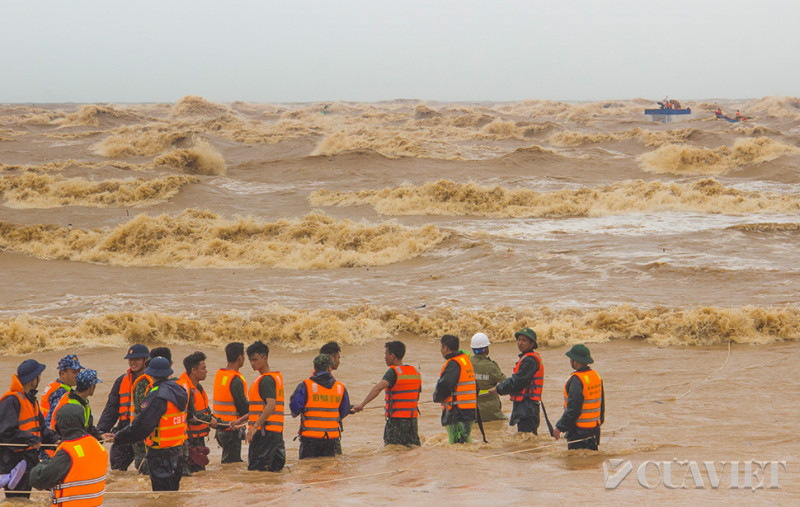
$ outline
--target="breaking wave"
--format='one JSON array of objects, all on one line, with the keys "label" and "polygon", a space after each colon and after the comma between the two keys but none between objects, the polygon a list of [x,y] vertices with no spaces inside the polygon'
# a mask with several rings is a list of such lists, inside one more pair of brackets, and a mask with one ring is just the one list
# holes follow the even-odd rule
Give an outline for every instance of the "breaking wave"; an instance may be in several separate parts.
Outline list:
[{"label": "breaking wave", "polygon": [[125,266],[225,267],[269,267],[291,269],[316,269],[384,265],[416,257],[443,241],[447,235],[434,226],[410,228],[387,222],[376,225],[345,220],[338,221],[317,212],[298,219],[263,223],[251,218],[225,219],[209,211],[187,210],[177,217],[139,215],[111,229],[79,229],[48,225],[22,225],[0,222],[0,248],[44,259],[67,260]]},{"label": "breaking wave", "polygon": [[92,104],[81,106],[76,113],[65,114],[63,117],[52,120],[52,124],[57,124],[63,127],[78,126],[83,126],[98,127],[102,123],[107,124],[112,120],[117,119],[121,119],[129,121],[141,121],[145,117],[134,112],[119,110],[111,106],[97,105]]},{"label": "breaking wave", "polygon": [[697,175],[717,175],[724,174],[733,169],[746,165],[753,165],[773,160],[785,154],[800,153],[800,149],[765,137],[741,138],[735,141],[733,148],[722,146],[718,148],[703,148],[686,145],[667,144],[652,152],[643,154],[638,157],[642,169],[649,172]]},{"label": "breaking wave", "polygon": [[156,312],[112,313],[79,319],[41,318],[26,315],[0,319],[0,343],[7,352],[20,354],[55,348],[112,346],[123,347],[137,342],[149,345],[208,344],[219,346],[232,341],[251,342],[257,339],[297,351],[312,350],[329,341],[349,345],[389,339],[406,333],[437,339],[444,334],[454,334],[464,341],[475,332],[484,332],[495,342],[514,341],[513,333],[524,327],[531,327],[536,331],[540,347],[558,347],[581,343],[599,343],[614,340],[641,340],[661,346],[711,345],[728,343],[759,344],[800,340],[800,309],[796,307],[768,308],[761,307],[637,308],[626,305],[593,310],[567,309],[557,311],[546,308],[510,308],[397,310],[385,307],[359,306],[341,309],[296,310],[275,305],[245,313],[219,313],[195,315],[167,314]]},{"label": "breaking wave", "polygon": [[697,134],[698,130],[691,128],[663,131],[656,131],[644,130],[638,127],[627,131],[619,132],[598,132],[592,133],[569,131],[567,130],[555,133],[548,138],[548,142],[557,146],[571,147],[589,144],[616,142],[632,139],[636,140],[647,146],[657,147],[669,143],[675,143],[684,141]]},{"label": "breaking wave", "polygon": [[178,169],[190,174],[209,175],[222,175],[226,173],[226,167],[225,162],[221,154],[212,146],[207,142],[203,140],[197,140],[192,148],[177,149],[156,158],[153,163],[156,166],[166,166]]},{"label": "breaking wave", "polygon": [[725,186],[713,179],[705,179],[692,183],[677,183],[628,181],[593,188],[567,189],[551,192],[539,192],[528,189],[507,189],[499,186],[489,187],[471,183],[458,183],[447,180],[429,182],[421,186],[406,185],[378,190],[363,190],[354,192],[319,190],[309,196],[310,203],[319,206],[338,206],[371,205],[379,213],[385,215],[462,215],[517,218],[595,216],[633,212],[656,211],[691,211],[711,213],[742,214],[753,212],[782,213],[800,211],[800,194],[772,194],[739,190]]},{"label": "breaking wave", "polygon": [[143,206],[165,201],[172,197],[185,185],[199,181],[192,177],[173,175],[151,179],[115,179],[100,181],[91,181],[84,178],[66,178],[29,172],[21,175],[0,176],[0,194],[6,201],[7,206],[17,208],[48,208],[64,206],[85,206],[98,207],[129,206]]},{"label": "breaking wave", "polygon": [[222,115],[231,111],[227,107],[209,101],[199,96],[187,95],[176,102],[171,111],[171,116],[193,116],[195,115],[210,116]]}]

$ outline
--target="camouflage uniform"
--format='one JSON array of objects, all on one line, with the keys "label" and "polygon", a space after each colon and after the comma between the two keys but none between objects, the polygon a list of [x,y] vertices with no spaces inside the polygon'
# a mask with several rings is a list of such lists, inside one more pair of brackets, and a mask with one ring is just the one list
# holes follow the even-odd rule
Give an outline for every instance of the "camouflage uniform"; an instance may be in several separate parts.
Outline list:
[{"label": "camouflage uniform", "polygon": [[[134,452],[134,466],[136,467],[140,474],[148,475],[149,472],[146,460],[144,460],[147,450],[145,443],[143,441],[139,441],[132,444]],[[149,386],[147,382],[143,381],[137,384],[132,394],[132,399],[134,410],[134,417],[140,413],[142,401],[145,399]]]}]

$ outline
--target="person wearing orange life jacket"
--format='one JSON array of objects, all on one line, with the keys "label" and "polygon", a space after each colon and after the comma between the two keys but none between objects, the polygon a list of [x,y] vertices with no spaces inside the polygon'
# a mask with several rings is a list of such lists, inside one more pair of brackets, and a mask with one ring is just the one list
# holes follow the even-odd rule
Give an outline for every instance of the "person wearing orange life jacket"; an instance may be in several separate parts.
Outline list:
[{"label": "person wearing orange life jacket", "polygon": [[526,432],[537,434],[540,421],[539,409],[542,391],[544,374],[544,367],[540,355],[534,350],[538,347],[536,334],[531,328],[525,328],[515,333],[517,347],[520,352],[518,361],[511,377],[497,385],[495,389],[489,389],[499,394],[509,394],[513,403],[512,412],[509,425],[517,425],[518,432]]},{"label": "person wearing orange life jacket", "polygon": [[473,368],[470,360],[466,355],[459,351],[459,338],[453,335],[446,334],[440,339],[442,357],[446,360],[441,372],[433,394],[433,401],[442,403],[442,412],[441,423],[447,430],[450,443],[466,443],[471,442],[471,429],[476,418],[477,398],[477,389]]},{"label": "person wearing orange life jacket", "polygon": [[0,474],[10,474],[22,461],[26,462],[25,469],[21,479],[12,487],[6,486],[5,494],[7,498],[16,497],[30,497],[29,472],[39,461],[38,451],[43,443],[56,443],[59,437],[56,433],[45,426],[36,396],[42,372],[47,367],[33,359],[24,360],[18,367],[16,374],[12,376],[11,388],[0,399],[0,444],[24,444],[29,447],[0,446]]},{"label": "person wearing orange life jacket", "polygon": [[277,472],[284,468],[286,458],[285,445],[283,436],[284,418],[284,386],[282,373],[270,370],[269,359],[269,347],[261,341],[257,341],[247,347],[247,354],[251,367],[261,375],[252,383],[249,393],[250,408],[247,433],[245,439],[249,443],[248,462],[248,470]]},{"label": "person wearing orange life jacket", "polygon": [[80,363],[76,355],[70,354],[60,359],[57,366],[58,374],[58,379],[48,385],[41,398],[41,410],[45,418],[45,424],[50,428],[52,415],[51,410],[53,406],[55,406],[65,393],[69,392],[75,385],[77,376],[84,367]]},{"label": "person wearing orange life jacket", "polygon": [[498,420],[508,419],[502,411],[502,404],[497,392],[488,391],[506,379],[498,364],[490,358],[489,353],[490,340],[485,333],[480,332],[474,334],[471,341],[472,354],[470,360],[474,369],[478,392],[477,405],[483,422]]},{"label": "person wearing orange life jacket", "polygon": [[420,446],[418,431],[418,419],[419,415],[418,402],[421,390],[421,377],[419,371],[413,366],[403,364],[406,348],[403,342],[399,341],[385,342],[385,363],[389,368],[380,382],[375,385],[362,402],[353,407],[353,413],[361,412],[368,403],[377,397],[381,391],[385,391],[385,413],[386,421],[384,431],[384,445],[391,445]]},{"label": "person wearing orange life jacket", "polygon": [[[132,408],[132,388],[134,383],[144,372],[145,362],[149,355],[149,350],[145,345],[135,344],[128,349],[124,359],[128,360],[128,371],[116,379],[109,393],[106,405],[97,423],[97,429],[102,433],[107,433],[112,431],[118,431],[128,425],[133,417]],[[131,445],[121,445],[115,442],[110,449],[110,459],[111,469],[125,471],[134,460],[134,451]]]},{"label": "person wearing orange life jacket", "polygon": [[299,434],[300,440],[299,459],[325,456],[335,456],[337,440],[341,436],[340,423],[350,412],[349,396],[343,384],[335,380],[331,373],[333,361],[329,354],[319,354],[314,359],[314,373],[310,378],[298,384],[290,399],[290,409],[293,417],[301,416]]},{"label": "person wearing orange life jacket", "polygon": [[62,430],[57,427],[57,415],[60,410],[69,403],[81,407],[84,411],[85,431],[100,441],[113,442],[114,438],[114,433],[107,433],[101,434],[94,425],[93,418],[89,404],[89,399],[95,392],[97,383],[103,383],[97,377],[97,372],[92,369],[85,369],[77,375],[75,388],[66,393],[52,409],[53,416],[50,423],[50,428],[62,435]]},{"label": "person wearing orange life jacket", "polygon": [[245,360],[244,351],[244,344],[240,342],[227,343],[225,350],[227,366],[217,371],[214,380],[212,400],[212,413],[220,422],[216,428],[215,439],[222,449],[221,464],[242,462],[241,453],[241,445],[242,437],[238,426],[248,420],[249,414],[249,403],[247,397],[247,383],[239,370],[243,365]]},{"label": "person wearing orange life jacket", "polygon": [[186,389],[188,395],[187,416],[188,432],[187,436],[188,466],[190,472],[205,470],[205,466],[209,461],[207,457],[210,451],[204,442],[211,428],[216,428],[218,420],[211,414],[208,395],[200,383],[207,378],[206,355],[202,352],[197,351],[184,358],[183,363],[185,370],[177,382]]},{"label": "person wearing orange life jacket", "polygon": [[581,343],[572,347],[566,354],[570,359],[570,364],[574,371],[565,385],[564,394],[564,402],[565,410],[560,420],[556,423],[553,435],[557,440],[563,432],[568,440],[568,449],[586,449],[597,450],[600,440],[600,428],[604,421],[605,411],[603,382],[599,375],[587,365],[594,362],[587,347]]},{"label": "person wearing orange life jacket", "polygon": [[[342,358],[341,348],[338,343],[334,341],[330,341],[322,346],[319,350],[319,354],[326,354],[330,355],[333,362],[331,374],[338,369],[341,363],[341,356]],[[341,437],[339,437],[336,442],[336,455],[342,455]]]},{"label": "person wearing orange life jacket", "polygon": [[125,444],[145,440],[147,447],[146,457],[153,491],[178,491],[183,473],[184,458],[182,452],[187,430],[186,415],[188,396],[186,390],[170,378],[173,372],[168,359],[161,357],[152,358],[145,372],[153,378],[154,383],[142,404],[142,410],[129,425],[118,432],[115,437],[115,442]]},{"label": "person wearing orange life jacket", "polygon": [[85,410],[79,405],[69,403],[60,408],[56,414],[54,423],[62,433],[63,439],[52,459],[33,468],[31,472],[31,485],[38,489],[51,489],[52,503],[67,506],[100,506],[103,502],[108,462],[108,453],[96,439],[85,432]]},{"label": "person wearing orange life jacket", "polygon": [[[136,379],[133,384],[131,390],[131,420],[141,412],[141,405],[150,389],[153,387],[153,379],[145,373]],[[134,453],[134,464],[139,474],[145,475],[149,475],[148,464],[145,459],[147,448],[144,442],[136,442],[132,445]],[[163,357],[169,360],[171,367],[173,363],[171,351],[168,347],[161,346],[152,348],[149,352],[149,358],[146,360],[145,367],[149,366],[149,362],[156,357]],[[190,475],[188,464],[188,446],[184,450],[185,463],[184,474],[186,476]],[[178,379],[173,377],[171,380],[177,381]]]}]

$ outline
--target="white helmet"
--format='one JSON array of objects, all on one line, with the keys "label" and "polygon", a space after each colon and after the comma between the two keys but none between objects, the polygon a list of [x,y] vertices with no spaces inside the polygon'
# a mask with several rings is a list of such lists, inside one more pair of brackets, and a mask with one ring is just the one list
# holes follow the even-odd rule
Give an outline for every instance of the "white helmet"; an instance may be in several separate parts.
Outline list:
[{"label": "white helmet", "polygon": [[471,340],[471,348],[476,349],[481,349],[489,346],[490,344],[489,337],[485,334],[481,332],[474,334]]}]

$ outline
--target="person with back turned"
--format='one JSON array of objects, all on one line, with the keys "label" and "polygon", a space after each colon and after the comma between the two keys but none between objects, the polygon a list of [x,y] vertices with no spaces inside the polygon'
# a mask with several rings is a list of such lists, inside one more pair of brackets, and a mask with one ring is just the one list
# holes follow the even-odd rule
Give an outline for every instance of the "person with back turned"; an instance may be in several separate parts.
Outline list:
[{"label": "person with back turned", "polygon": [[[334,341],[330,341],[322,346],[319,351],[319,354],[325,354],[330,355],[332,362],[331,374],[339,368],[342,356],[341,352],[341,348],[338,343]],[[336,443],[336,455],[342,455],[341,437],[338,437]]]},{"label": "person with back turned", "polygon": [[459,339],[455,336],[446,334],[440,339],[442,357],[446,360],[443,366],[433,394],[433,401],[442,404],[442,410],[441,424],[446,428],[450,443],[466,443],[471,442],[471,430],[476,417],[477,399],[477,390],[474,371],[472,364],[467,356],[459,351]]},{"label": "person with back turned", "polygon": [[[9,446],[0,446],[0,473],[12,475],[5,489],[6,498],[17,497],[30,498],[29,470],[40,461],[38,452],[42,443],[49,444],[56,443],[59,437],[56,433],[45,426],[43,418],[36,395],[42,372],[47,367],[33,359],[29,359],[22,362],[13,376],[10,388],[0,399],[0,444],[16,444]],[[20,466],[24,461],[25,465]]]},{"label": "person with back turned", "polygon": [[349,396],[343,384],[335,380],[331,373],[333,361],[329,354],[318,354],[313,361],[314,371],[311,377],[298,384],[290,399],[290,408],[293,417],[302,416],[299,431],[300,442],[299,459],[326,456],[335,457],[337,440],[340,436],[340,421],[348,415],[350,410]]},{"label": "person with back turned", "polygon": [[[132,388],[135,382],[144,372],[145,362],[149,355],[149,350],[145,345],[135,344],[128,349],[124,359],[128,360],[128,371],[116,379],[109,393],[106,405],[97,424],[97,429],[102,433],[109,433],[116,426],[117,432],[128,425],[133,417],[132,404]],[[134,451],[132,445],[122,445],[115,442],[110,449],[110,459],[111,469],[125,471],[134,460]]]},{"label": "person with back turned", "polygon": [[565,384],[564,395],[564,402],[565,410],[560,420],[556,423],[553,436],[558,439],[563,432],[568,441],[568,449],[586,449],[597,450],[600,442],[600,428],[604,421],[604,392],[602,380],[598,374],[588,366],[594,362],[587,347],[581,343],[572,347],[566,354],[570,359],[570,365],[575,370]]},{"label": "person with back turned", "polygon": [[243,366],[245,359],[244,343],[239,342],[233,342],[226,345],[225,350],[227,364],[226,368],[219,369],[215,374],[212,398],[212,413],[220,422],[216,429],[215,438],[222,449],[221,464],[242,462],[241,453],[241,439],[240,432],[237,426],[247,420],[249,415],[249,404],[247,396],[247,384],[239,369]]},{"label": "person with back turned", "polygon": [[178,384],[185,388],[188,394],[187,415],[187,454],[188,458],[187,463],[190,472],[203,471],[208,463],[208,455],[210,451],[205,444],[205,439],[209,434],[211,428],[217,426],[217,419],[213,416],[209,407],[209,400],[207,392],[200,383],[207,378],[206,356],[203,352],[197,351],[184,358],[183,363],[185,371],[178,380]]},{"label": "person with back turned", "polygon": [[390,341],[385,344],[385,363],[389,368],[380,382],[376,384],[361,403],[353,407],[353,413],[361,412],[367,403],[376,398],[381,391],[385,391],[385,414],[386,420],[384,432],[384,445],[391,445],[420,446],[418,431],[418,419],[419,415],[418,402],[421,390],[421,377],[419,372],[414,366],[404,365],[402,361],[406,351],[404,343],[400,341]]},{"label": "person with back turned", "polygon": [[479,332],[474,335],[471,340],[471,346],[473,353],[470,358],[473,367],[478,388],[478,395],[477,402],[482,421],[505,420],[506,416],[502,413],[502,405],[498,393],[489,390],[506,379],[496,362],[489,357],[489,350],[490,342],[487,335]]},{"label": "person with back turned", "polygon": [[63,438],[52,459],[33,468],[31,472],[31,485],[38,489],[50,489],[53,504],[68,506],[98,506],[103,504],[108,462],[108,454],[96,438],[86,432],[85,409],[79,404],[68,403],[60,408],[54,416],[54,424]]},{"label": "person with back turned", "polygon": [[283,435],[284,417],[284,386],[282,373],[270,370],[269,359],[269,347],[261,341],[256,341],[247,348],[247,354],[252,368],[260,374],[250,387],[249,398],[250,405],[248,429],[245,440],[249,443],[248,456],[248,470],[252,470],[278,472],[285,466],[286,455]]},{"label": "person with back turned", "polygon": [[182,445],[186,438],[187,427],[186,414],[188,395],[185,389],[169,378],[173,373],[169,359],[157,357],[151,360],[146,372],[154,381],[153,385],[142,404],[142,410],[129,425],[118,432],[115,437],[115,443],[128,444],[144,440],[147,447],[147,458],[152,491],[178,491],[183,471],[183,461]]},{"label": "person with back turned", "polygon": [[540,421],[539,409],[540,407],[544,375],[544,367],[541,357],[535,350],[538,346],[536,333],[531,328],[525,328],[515,333],[517,347],[520,352],[518,361],[511,376],[489,391],[501,394],[509,394],[513,404],[509,425],[517,425],[518,432],[526,432],[537,434]]}]

